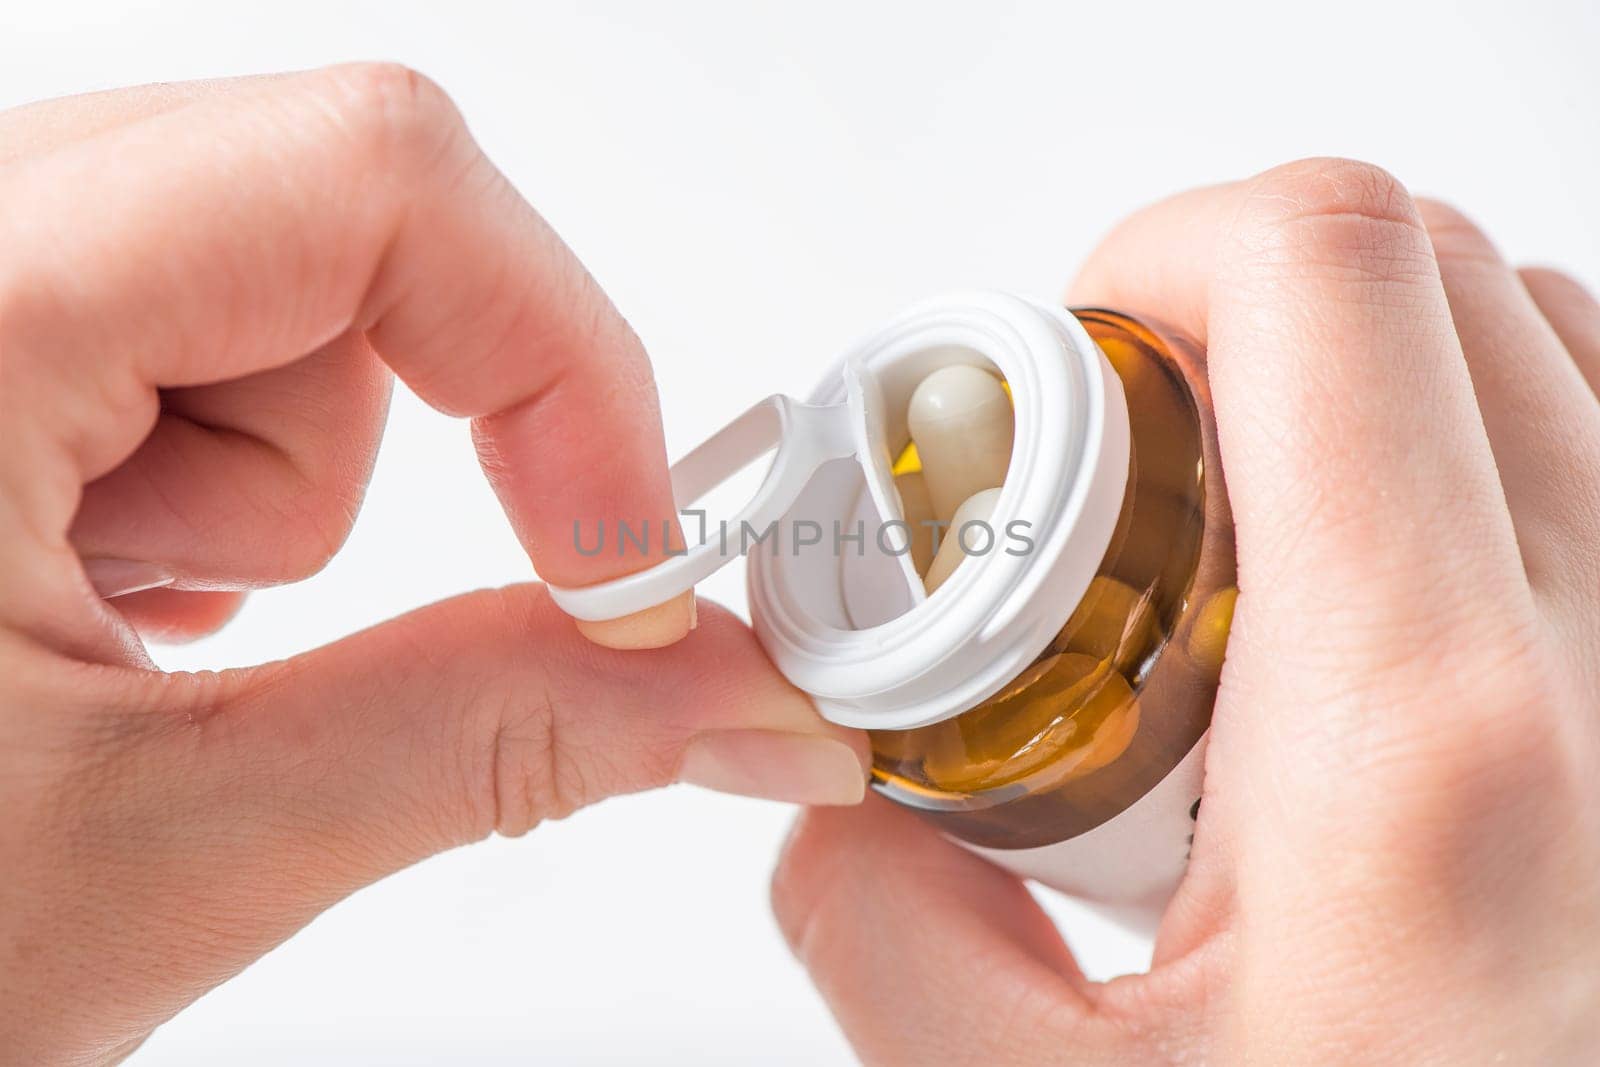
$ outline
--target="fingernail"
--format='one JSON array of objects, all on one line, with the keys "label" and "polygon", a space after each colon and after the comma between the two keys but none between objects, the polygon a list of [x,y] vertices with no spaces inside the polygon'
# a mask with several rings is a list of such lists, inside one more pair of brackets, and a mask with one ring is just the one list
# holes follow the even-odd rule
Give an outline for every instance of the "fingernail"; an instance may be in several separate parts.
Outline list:
[{"label": "fingernail", "polygon": [[106,558],[83,560],[84,572],[97,593],[105,599],[170,585],[176,578],[157,564],[140,561]]},{"label": "fingernail", "polygon": [[852,805],[864,799],[867,777],[860,756],[850,745],[830,737],[769,730],[744,729],[707,733],[694,738],[685,749],[678,780],[721,792],[808,805]]},{"label": "fingernail", "polygon": [[623,650],[660,648],[672,644],[681,639],[695,626],[696,620],[694,593],[690,590],[664,603],[617,619],[594,621],[577,620],[577,628],[591,642],[609,648]]}]

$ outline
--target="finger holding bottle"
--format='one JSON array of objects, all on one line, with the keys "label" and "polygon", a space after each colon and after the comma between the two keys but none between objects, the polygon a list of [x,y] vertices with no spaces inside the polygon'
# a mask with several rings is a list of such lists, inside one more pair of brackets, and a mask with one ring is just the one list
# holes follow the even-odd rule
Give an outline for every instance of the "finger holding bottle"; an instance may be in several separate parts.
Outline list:
[{"label": "finger holding bottle", "polygon": [[[869,1062],[900,1062],[914,1015],[883,989],[916,982],[953,1049],[994,1016],[1031,1021],[993,1043],[1031,1063],[1030,1034],[1072,1035],[1050,1045],[1062,1062],[1278,1062],[1287,1050],[1360,1047],[1375,1060],[1411,1061],[1432,1055],[1468,1061],[1484,1049],[1516,1049],[1531,1062],[1572,1062],[1594,1043],[1592,960],[1600,945],[1592,904],[1600,879],[1600,849],[1585,788],[1596,767],[1588,669],[1574,636],[1596,631],[1594,606],[1554,608],[1540,573],[1572,573],[1559,560],[1598,534],[1581,502],[1600,489],[1579,455],[1594,428],[1591,393],[1573,387],[1591,343],[1571,335],[1587,304],[1564,304],[1563,328],[1532,321],[1502,267],[1477,251],[1462,265],[1398,180],[1365,163],[1313,159],[1163,203],[1123,225],[1092,259],[1068,300],[1151,314],[1206,342],[1210,390],[1238,540],[1239,585],[1186,877],[1163,922],[1151,974],[1095,985],[1056,967],[1014,987],[1009,977],[1042,957],[1003,920],[942,922],[940,936],[879,908],[849,862],[823,863],[834,851],[893,867],[884,896],[903,903],[933,884],[971,884],[910,828],[879,841],[860,819],[807,818],[777,877],[775,899],[785,930]],[[1004,878],[964,902],[994,910],[1016,884]],[[963,976],[994,969],[1000,996],[962,986]],[[858,943],[899,965],[875,982]],[[1528,476],[1533,469],[1567,471],[1566,496]],[[1556,434],[1513,412],[1549,406]],[[1525,480],[1510,491],[1501,478],[1515,465]],[[1506,323],[1530,344],[1507,345]]]}]

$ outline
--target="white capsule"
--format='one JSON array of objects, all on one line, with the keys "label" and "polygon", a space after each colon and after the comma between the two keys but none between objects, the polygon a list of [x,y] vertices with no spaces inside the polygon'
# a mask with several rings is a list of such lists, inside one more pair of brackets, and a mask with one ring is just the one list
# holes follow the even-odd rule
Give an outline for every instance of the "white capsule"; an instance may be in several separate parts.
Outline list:
[{"label": "white capsule", "polygon": [[957,508],[948,528],[943,530],[936,554],[926,573],[924,581],[926,592],[930,595],[943,584],[968,556],[984,556],[998,549],[998,535],[989,522],[1002,489],[995,487],[983,490],[971,496]]},{"label": "white capsule", "polygon": [[952,521],[956,510],[975,493],[1002,484],[1012,452],[1014,428],[1012,406],[998,378],[977,366],[952,365],[931,373],[918,385],[909,402],[908,415],[910,434],[917,447],[935,517],[941,521]]}]

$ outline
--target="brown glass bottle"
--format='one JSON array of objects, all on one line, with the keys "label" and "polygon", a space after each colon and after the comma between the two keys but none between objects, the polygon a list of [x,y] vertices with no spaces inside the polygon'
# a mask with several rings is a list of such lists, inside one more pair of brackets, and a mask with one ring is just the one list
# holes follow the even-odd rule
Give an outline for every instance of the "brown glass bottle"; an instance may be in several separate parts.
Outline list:
[{"label": "brown glass bottle", "polygon": [[[1061,631],[1032,664],[985,702],[951,719],[906,731],[873,731],[875,788],[954,836],[989,849],[1026,849],[1065,841],[1103,824],[1142,798],[1193,750],[1209,723],[1235,597],[1233,538],[1199,347],[1150,322],[1103,310],[1086,309],[1073,312],[1105,355],[1123,384],[1132,438],[1128,481],[1118,522],[1094,580],[1078,605],[1063,605]],[[896,474],[920,468],[915,449],[909,447],[896,464]]]}]

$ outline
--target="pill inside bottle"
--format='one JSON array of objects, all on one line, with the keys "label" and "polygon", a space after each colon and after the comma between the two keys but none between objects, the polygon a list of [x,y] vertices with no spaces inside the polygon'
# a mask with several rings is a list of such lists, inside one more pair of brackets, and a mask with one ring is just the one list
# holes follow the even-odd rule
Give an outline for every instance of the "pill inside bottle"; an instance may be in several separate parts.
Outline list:
[{"label": "pill inside bottle", "polygon": [[998,376],[976,366],[957,364],[934,371],[920,382],[909,401],[907,420],[911,438],[917,448],[935,520],[952,523],[958,508],[979,492],[1002,485],[1013,449],[1014,423],[1010,400]]},{"label": "pill inside bottle", "polygon": [[961,563],[971,555],[992,551],[995,539],[990,522],[1001,490],[998,486],[974,493],[956,509],[938,544],[937,550],[924,576],[925,591],[931,594],[947,581]]},{"label": "pill inside bottle", "polygon": [[[1205,737],[1235,604],[1233,539],[1200,348],[1167,330],[1108,310],[1069,311],[1023,296],[993,292],[956,295],[919,304],[853,348],[804,403],[778,395],[752,407],[673,468],[686,502],[711,491],[747,452],[774,451],[773,466],[737,521],[739,545],[711,538],[654,568],[587,589],[554,590],[559,602],[595,617],[653,592],[670,590],[744,554],[753,629],[778,669],[832,721],[868,731],[875,789],[1008,870],[1108,906],[1127,906],[1147,918],[1182,877],[1201,794]],[[833,551],[801,551],[831,526]]]},{"label": "pill inside bottle", "polygon": [[[1112,311],[1075,312],[1110,364],[1126,395],[1131,443],[1126,489],[1111,540],[1089,585],[1075,604],[1063,604],[1061,629],[1026,669],[973,709],[914,730],[872,730],[875,789],[916,810],[948,834],[993,849],[1025,849],[1068,840],[1125,810],[1192,750],[1207,725],[1233,606],[1233,541],[1220,479],[1198,347]],[[956,364],[923,377],[906,403],[909,436],[892,469],[911,519],[905,486],[919,473],[933,515],[940,523],[990,518],[1007,474],[1014,432],[1010,387],[987,368]],[[968,557],[953,525],[945,530],[931,563],[916,566],[930,594],[947,582]]]}]

